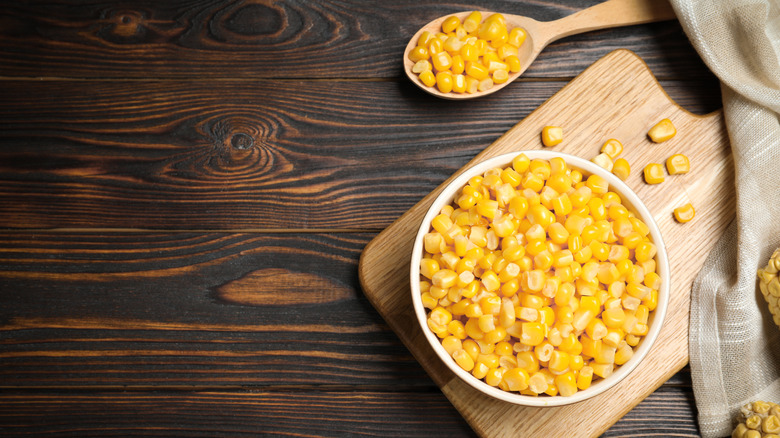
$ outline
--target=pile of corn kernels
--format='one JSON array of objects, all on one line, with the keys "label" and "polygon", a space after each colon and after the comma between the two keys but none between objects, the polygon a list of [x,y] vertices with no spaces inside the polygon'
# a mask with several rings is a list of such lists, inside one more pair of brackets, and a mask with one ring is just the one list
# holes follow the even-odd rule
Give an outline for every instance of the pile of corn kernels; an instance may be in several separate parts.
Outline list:
[{"label": "pile of corn kernels", "polygon": [[527,395],[570,396],[589,387],[593,380],[607,377],[631,358],[642,337],[648,333],[649,318],[657,304],[661,279],[656,270],[656,247],[650,238],[648,226],[623,204],[621,197],[611,189],[605,179],[569,167],[563,158],[531,159],[520,153],[507,168],[495,168],[473,178],[433,220],[430,231],[424,236],[424,252],[420,265],[420,287],[429,327],[440,339],[443,347],[459,366],[490,386]]},{"label": "pile of corn kernels", "polygon": [[456,16],[447,17],[442,23],[441,32],[424,31],[419,38],[416,46],[409,53],[409,59],[414,62],[412,72],[417,75],[422,83],[429,87],[436,87],[441,93],[475,93],[491,89],[494,85],[507,82],[510,74],[519,72],[521,67],[518,52],[526,38],[526,33],[522,28],[516,27],[509,30],[504,17],[500,14],[492,14],[483,21],[481,12],[473,11],[462,21]]}]

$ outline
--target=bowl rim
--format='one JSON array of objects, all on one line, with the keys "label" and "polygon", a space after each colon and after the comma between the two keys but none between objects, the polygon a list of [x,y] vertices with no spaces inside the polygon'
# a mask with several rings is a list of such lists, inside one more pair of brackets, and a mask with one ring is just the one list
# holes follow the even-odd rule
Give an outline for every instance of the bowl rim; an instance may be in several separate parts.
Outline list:
[{"label": "bowl rim", "polygon": [[[556,151],[540,150],[524,150],[498,155],[473,164],[457,176],[442,189],[424,215],[415,238],[411,255],[410,278],[412,301],[418,323],[431,347],[439,358],[457,377],[479,391],[494,398],[522,406],[543,407],[561,406],[575,403],[594,397],[613,387],[630,374],[647,355],[657,339],[665,318],[669,302],[671,275],[669,267],[668,254],[659,228],[652,214],[634,191],[623,181],[610,172],[592,162],[571,154]],[[454,198],[455,193],[465,185],[471,177],[482,174],[491,168],[506,167],[519,154],[525,154],[531,159],[550,159],[556,157],[564,158],[568,165],[592,174],[596,174],[606,179],[611,187],[615,187],[624,205],[628,203],[629,208],[639,215],[650,230],[650,236],[657,249],[656,257],[657,271],[662,281],[656,308],[650,315],[649,330],[635,349],[631,359],[619,367],[607,378],[598,380],[585,390],[581,390],[571,396],[530,396],[502,390],[489,385],[461,368],[444,349],[439,339],[427,326],[427,313],[422,303],[419,285],[420,278],[419,263],[422,257],[423,237],[430,229],[430,223],[445,205],[449,205]]]}]

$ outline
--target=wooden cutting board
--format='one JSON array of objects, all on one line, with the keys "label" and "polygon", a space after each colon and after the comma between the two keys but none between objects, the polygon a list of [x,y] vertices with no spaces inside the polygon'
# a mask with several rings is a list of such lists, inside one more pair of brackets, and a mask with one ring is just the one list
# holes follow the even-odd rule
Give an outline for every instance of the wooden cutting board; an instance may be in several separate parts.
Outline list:
[{"label": "wooden cutting board", "polygon": [[[440,360],[426,341],[414,315],[408,284],[411,250],[416,231],[428,207],[440,191],[458,172],[408,211],[368,244],[361,255],[359,274],[364,293],[453,404],[478,434],[485,437],[547,437],[598,436],[688,363],[688,324],[692,283],[712,247],[735,216],[734,168],[721,110],[702,116],[691,114],[671,101],[642,60],[631,51],[617,50],[599,60],[473,159],[464,169],[487,158],[509,152],[542,148],[539,134],[545,125],[563,126],[564,142],[553,149],[590,159],[599,153],[601,145],[609,138],[619,139],[624,145],[623,157],[631,164],[632,172],[626,182],[644,201],[659,225],[669,253],[672,286],[670,303],[664,326],[654,347],[647,357],[627,379],[595,398],[563,407],[532,408],[513,405],[483,395],[457,378]],[[691,173],[666,177],[666,181],[655,186],[643,182],[642,170],[649,161],[663,163],[673,153],[685,153],[691,160]],[[668,116],[679,130],[675,138],[660,144],[651,143],[646,136],[647,130],[658,121]],[[693,203],[697,216],[687,224],[675,223],[672,209],[689,202]]]}]

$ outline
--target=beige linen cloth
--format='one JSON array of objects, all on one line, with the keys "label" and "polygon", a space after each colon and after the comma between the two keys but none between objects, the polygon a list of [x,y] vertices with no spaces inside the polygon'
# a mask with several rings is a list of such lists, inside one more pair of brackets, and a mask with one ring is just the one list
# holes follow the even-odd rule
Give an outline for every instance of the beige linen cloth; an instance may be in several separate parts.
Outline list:
[{"label": "beige linen cloth", "polygon": [[686,34],[705,63],[721,81],[725,120],[734,156],[737,217],[708,257],[693,286],[690,322],[690,366],[701,434],[706,438],[730,436],[734,426],[732,421],[740,406],[747,402],[758,399],[780,403],[780,329],[773,324],[764,299],[757,290],[756,270],[764,265],[775,248],[780,247],[780,0],[670,0]]}]

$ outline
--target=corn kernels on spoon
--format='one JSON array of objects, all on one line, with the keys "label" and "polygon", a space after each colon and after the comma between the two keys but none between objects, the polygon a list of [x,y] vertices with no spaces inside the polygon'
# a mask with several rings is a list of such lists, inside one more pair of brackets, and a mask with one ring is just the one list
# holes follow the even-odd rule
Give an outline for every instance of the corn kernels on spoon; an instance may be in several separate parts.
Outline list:
[{"label": "corn kernels on spoon", "polygon": [[[443,74],[442,85],[437,82],[440,71],[450,71],[445,62],[437,68],[432,56],[425,51],[424,55],[429,63],[427,67],[431,73],[421,79],[420,71],[426,68],[422,62],[415,67],[421,57],[411,54],[418,46],[421,36],[442,35],[442,24],[453,16],[458,18],[458,23],[463,23],[473,11],[468,11],[447,15],[431,21],[417,32],[410,40],[403,54],[404,69],[407,75],[414,83],[427,92],[441,98],[457,100],[474,98],[484,96],[500,90],[521,75],[548,44],[562,38],[588,31],[675,19],[675,14],[667,0],[609,0],[554,21],[541,22],[528,17],[503,13],[498,15],[504,21],[507,31],[518,27],[524,31],[525,38],[517,49],[516,57],[520,64],[514,68],[502,68],[498,63],[495,71],[490,67],[471,66],[475,77],[481,83],[464,89],[463,84],[452,85],[455,79],[462,82],[472,76],[467,74],[468,61],[464,62],[465,67],[463,71],[459,72],[464,65],[459,66],[447,81],[447,73]],[[480,26],[496,13],[486,11],[480,11],[481,19]],[[498,42],[493,44],[488,43],[487,51],[498,52],[502,43]],[[461,28],[459,32],[467,38],[477,35],[478,30],[466,33]],[[459,49],[451,49],[447,56],[460,56]],[[494,80],[493,75],[496,70],[503,70]],[[446,50],[438,49],[446,54]]]}]

